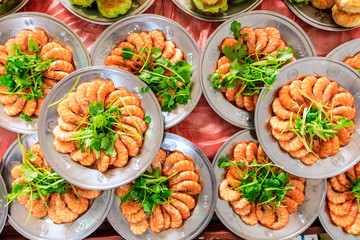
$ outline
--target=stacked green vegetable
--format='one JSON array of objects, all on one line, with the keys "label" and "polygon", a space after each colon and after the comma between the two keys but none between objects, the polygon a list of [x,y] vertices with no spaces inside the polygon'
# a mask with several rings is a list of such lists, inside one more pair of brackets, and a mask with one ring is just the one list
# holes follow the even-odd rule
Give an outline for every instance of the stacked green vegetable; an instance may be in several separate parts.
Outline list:
[{"label": "stacked green vegetable", "polygon": [[132,0],[116,0],[118,1],[110,0],[70,0],[71,3],[85,8],[90,7],[91,7],[94,2],[96,1],[97,7],[102,16],[106,17],[107,18],[115,18],[128,12],[132,6]]}]

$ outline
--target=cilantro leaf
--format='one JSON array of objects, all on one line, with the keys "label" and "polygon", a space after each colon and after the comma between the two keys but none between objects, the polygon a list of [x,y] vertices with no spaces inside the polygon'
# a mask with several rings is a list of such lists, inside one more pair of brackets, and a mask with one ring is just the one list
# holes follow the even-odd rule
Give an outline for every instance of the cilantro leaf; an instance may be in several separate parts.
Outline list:
[{"label": "cilantro leaf", "polygon": [[122,55],[123,59],[129,59],[133,57],[134,53],[134,52],[131,48],[125,47],[123,48],[122,49]]},{"label": "cilantro leaf", "polygon": [[235,37],[240,38],[240,36],[241,24],[239,22],[235,21],[234,20],[231,24],[230,30],[232,31]]},{"label": "cilantro leaf", "polygon": [[147,124],[151,123],[151,119],[152,120],[150,116],[145,116],[145,120],[144,118],[145,123],[149,123]]},{"label": "cilantro leaf", "polygon": [[26,121],[31,122],[32,122],[32,120],[31,116],[30,116],[26,114],[20,113],[20,117]]}]

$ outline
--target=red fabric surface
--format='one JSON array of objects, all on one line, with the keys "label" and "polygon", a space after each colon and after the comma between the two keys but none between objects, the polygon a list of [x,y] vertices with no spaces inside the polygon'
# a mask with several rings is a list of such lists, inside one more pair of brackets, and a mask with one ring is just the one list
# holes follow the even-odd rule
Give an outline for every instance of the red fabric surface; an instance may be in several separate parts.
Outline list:
[{"label": "red fabric surface", "polygon": [[[241,129],[228,123],[218,116],[209,106],[204,97],[201,97],[200,101],[192,113],[183,121],[167,131],[178,134],[188,139],[194,143],[211,159],[212,159],[222,144],[232,135]],[[298,23],[310,37],[316,49],[318,56],[325,56],[333,49],[339,45],[352,39],[360,37],[360,30],[356,29],[351,31],[341,32],[331,32],[320,30],[309,25],[297,18],[287,7],[284,0],[264,0],[255,10],[268,10],[280,13],[288,17]],[[97,37],[107,26],[98,25],[87,22],[73,15],[62,6],[59,0],[30,0],[27,4],[21,11],[33,11],[45,13],[54,16],[69,25],[83,40],[89,50]],[[172,19],[179,23],[191,33],[202,49],[208,37],[220,23],[213,23],[196,19],[185,13],[180,9],[170,0],[156,0],[154,4],[148,9],[147,13],[159,14]],[[0,156],[2,157],[8,147],[16,138],[16,134],[1,128],[0,129]]]}]

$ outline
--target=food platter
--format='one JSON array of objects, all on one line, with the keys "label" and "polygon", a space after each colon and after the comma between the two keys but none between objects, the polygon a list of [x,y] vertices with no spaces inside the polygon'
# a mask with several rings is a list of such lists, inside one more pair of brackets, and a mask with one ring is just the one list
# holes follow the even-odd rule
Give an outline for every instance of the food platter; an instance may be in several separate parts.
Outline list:
[{"label": "food platter", "polygon": [[192,0],[173,0],[174,3],[185,12],[190,15],[194,17],[202,20],[211,21],[217,22],[224,21],[232,17],[236,14],[244,12],[250,11],[257,7],[263,0],[247,0],[240,3],[235,4],[233,3],[228,3],[228,10],[226,11],[211,15],[208,15],[196,9],[195,5]]},{"label": "food platter", "polygon": [[28,1],[29,0],[8,0],[7,2],[0,5],[0,17],[4,17],[5,16],[16,12],[20,10]]},{"label": "food platter", "polygon": [[355,28],[345,28],[340,26],[336,24],[332,18],[331,10],[330,9],[324,10],[320,10],[315,8],[309,4],[303,3],[297,3],[293,2],[293,3],[288,0],[284,0],[287,5],[295,15],[305,22],[315,27],[323,30],[332,31],[347,31]]},{"label": "food platter", "polygon": [[326,57],[341,61],[343,61],[347,58],[349,57],[353,57],[355,55],[359,52],[360,52],[360,39],[354,39],[352,40],[347,42],[337,47],[330,52]]},{"label": "food platter", "polygon": [[[169,133],[165,133],[165,137],[161,147],[162,149],[171,151],[178,150],[184,154],[190,156],[194,161],[196,169],[199,169],[202,182],[202,190],[198,198],[196,206],[192,213],[191,217],[184,221],[184,225],[177,229],[170,229],[159,233],[155,233],[149,230],[142,235],[139,239],[177,239],[182,240],[195,238],[199,234],[200,234],[210,221],[216,205],[216,188],[214,175],[209,161],[202,151],[189,141],[184,138],[174,134]],[[136,239],[139,237],[130,232],[129,223],[125,218],[119,207],[121,201],[114,193],[114,197],[108,217],[109,222],[120,235],[126,239]]]},{"label": "food platter", "polygon": [[[89,55],[85,46],[81,39],[78,36],[71,28],[59,20],[51,16],[45,14],[32,12],[30,13],[18,13],[7,16],[0,19],[0,29],[3,34],[0,35],[0,43],[3,43],[11,37],[14,37],[21,29],[32,29],[41,28],[50,35],[59,40],[63,45],[68,46],[73,50],[73,58],[77,69],[89,66],[91,64]],[[4,105],[0,105],[0,126],[12,131],[20,133],[29,134],[37,133],[36,132],[38,128],[37,125],[38,120],[36,118],[31,122],[27,122],[18,115],[14,117],[11,117],[4,113]]]},{"label": "food platter", "polygon": [[94,44],[91,51],[92,65],[104,65],[106,57],[110,54],[111,50],[115,48],[120,41],[126,39],[131,32],[149,31],[157,29],[161,30],[165,35],[166,39],[175,42],[178,47],[183,50],[185,61],[192,65],[192,73],[191,82],[193,83],[191,93],[192,102],[188,101],[186,105],[178,105],[177,109],[170,112],[162,112],[165,119],[165,129],[169,128],[177,124],[187,117],[195,107],[199,100],[201,95],[201,89],[198,77],[199,60],[200,56],[200,50],[198,45],[190,34],[181,26],[177,23],[167,18],[158,15],[146,14],[129,17],[114,24],[108,28],[102,33]]},{"label": "food platter", "polygon": [[[290,219],[287,225],[280,230],[274,231],[258,224],[253,226],[246,225],[234,211],[228,202],[223,200],[219,196],[218,199],[216,209],[216,213],[224,225],[228,227],[233,233],[244,239],[257,239],[261,240],[270,239],[285,239],[293,237],[305,231],[315,220],[324,201],[326,190],[326,180],[314,180],[306,179],[305,192],[305,201],[299,208],[297,212],[290,214]],[[230,138],[219,150],[216,155],[212,164],[213,166],[216,178],[217,186],[223,181],[224,169],[220,169],[218,166],[219,157],[227,156],[231,148],[237,143],[246,140],[257,141],[255,132],[251,131],[245,131],[245,130],[237,133]]]},{"label": "food platter", "polygon": [[[61,224],[54,224],[48,216],[42,219],[35,218],[31,215],[26,225],[25,223],[28,216],[28,212],[24,205],[19,204],[17,200],[14,200],[9,206],[9,211],[8,220],[11,226],[26,238],[35,239],[43,239],[45,238],[50,240],[71,239],[81,239],[86,237],[98,228],[107,215],[110,209],[110,202],[112,202],[113,194],[113,190],[109,190],[103,192],[100,196],[91,203],[91,206],[88,211],[75,221],[71,223]],[[7,190],[11,192],[13,179],[10,171],[15,165],[22,162],[22,154],[17,140],[9,147],[2,160],[2,175],[5,181]],[[38,141],[37,135],[26,135],[22,136],[22,142],[25,146],[30,147]]]},{"label": "food platter", "polygon": [[273,26],[278,28],[281,34],[282,39],[290,46],[294,48],[295,57],[298,59],[305,57],[316,56],[316,53],[311,41],[304,31],[293,21],[279,14],[267,11],[251,11],[253,12],[243,13],[238,15],[230,19],[218,27],[212,34],[207,41],[205,46],[202,52],[200,68],[200,81],[203,92],[209,104],[217,114],[219,114],[223,119],[236,126],[247,129],[254,129],[254,123],[253,114],[239,108],[230,103],[219,90],[214,87],[211,81],[211,76],[213,73],[220,55],[220,46],[224,38],[233,36],[232,35],[229,30],[232,22],[235,20],[239,22],[244,26],[248,26],[254,28],[258,27]]},{"label": "food platter", "polygon": [[7,193],[6,187],[4,181],[2,177],[0,175],[0,234],[5,224],[7,218],[8,212],[8,206],[5,207],[5,206],[7,203],[6,197]]},{"label": "food platter", "polygon": [[144,143],[140,150],[140,154],[132,158],[130,162],[123,168],[114,168],[103,173],[101,173],[95,169],[90,169],[79,164],[70,159],[69,154],[62,154],[56,151],[53,146],[54,138],[52,134],[58,115],[56,106],[42,108],[39,119],[39,124],[44,127],[39,129],[39,142],[45,157],[52,168],[62,177],[66,180],[80,187],[89,189],[102,190],[111,189],[128,183],[135,179],[140,175],[148,168],[158,152],[163,136],[163,130],[164,126],[160,108],[154,95],[151,91],[145,93],[141,93],[141,88],[145,87],[145,84],[130,73],[110,67],[96,66],[79,70],[69,75],[56,85],[44,101],[44,107],[59,100],[71,89],[80,75],[79,83],[90,81],[97,77],[112,79],[116,87],[123,87],[139,97],[146,112],[146,115],[150,116],[151,121],[144,137]]},{"label": "food platter", "polygon": [[[110,25],[115,22],[126,17],[135,15],[140,14],[144,12],[152,5],[155,0],[137,0],[133,1],[133,4],[131,9],[125,14],[115,18],[107,18],[101,15],[97,8],[96,7],[82,8],[82,7],[71,4],[69,0],[60,0],[60,3],[68,10],[73,14],[82,19],[93,23],[104,25]],[[92,4],[95,5],[97,4]]]},{"label": "food platter", "polygon": [[[360,120],[359,114],[355,118],[355,132],[351,135],[351,139],[350,143],[341,149],[336,155],[327,158],[322,161],[317,161],[314,165],[306,166],[300,161],[291,157],[287,152],[282,151],[276,139],[273,138],[268,126],[268,122],[271,116],[271,111],[270,107],[278,91],[277,90],[286,83],[303,75],[316,75],[325,76],[334,80],[351,94],[355,97],[355,106],[357,113],[359,109],[357,96],[359,95],[360,87],[358,80],[358,74],[353,68],[341,62],[332,59],[322,58],[317,58],[309,58],[298,60],[284,67],[281,71],[273,85],[274,89],[270,90],[266,98],[257,107],[255,114],[256,123],[255,127],[258,134],[259,140],[265,152],[273,162],[284,167],[284,170],[297,176],[313,179],[321,179],[331,177],[345,171],[355,165],[359,160],[360,149],[357,143],[360,138],[357,122]],[[265,92],[261,92],[260,97],[264,97]]]}]

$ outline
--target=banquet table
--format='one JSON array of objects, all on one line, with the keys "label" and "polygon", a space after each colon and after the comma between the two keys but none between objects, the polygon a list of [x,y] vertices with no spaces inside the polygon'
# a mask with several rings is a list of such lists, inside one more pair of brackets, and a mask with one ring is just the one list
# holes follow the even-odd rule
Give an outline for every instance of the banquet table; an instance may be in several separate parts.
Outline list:
[{"label": "banquet table", "polygon": [[[180,135],[195,143],[206,155],[211,161],[222,144],[231,136],[240,130],[240,129],[228,123],[215,113],[211,108],[204,97],[202,96],[196,107],[189,116],[180,123],[166,131]],[[265,0],[254,10],[267,10],[279,13],[288,17],[300,25],[310,38],[316,50],[317,56],[325,56],[332,50],[339,45],[353,39],[360,37],[360,29],[340,32],[331,32],[318,29],[309,25],[298,18],[292,13],[283,0]],[[82,39],[89,51],[97,38],[108,26],[100,25],[87,22],[77,17],[64,8],[58,0],[30,0],[21,11],[27,12],[32,11],[45,13],[54,16],[70,26]],[[154,4],[145,13],[158,14],[172,19],[180,24],[189,31],[202,49],[206,41],[211,34],[221,23],[217,22],[209,22],[197,19],[188,15],[180,9],[170,0],[155,0]],[[215,216],[204,232],[199,235],[197,239],[239,239],[236,235],[232,234]],[[100,228],[88,237],[90,239],[122,239],[111,226],[109,222],[105,221]],[[7,149],[16,138],[17,134],[0,127],[0,157],[3,156]],[[0,237],[2,239],[21,239],[20,235],[7,223]],[[306,231],[306,234],[315,234],[325,232],[318,220]]]}]

